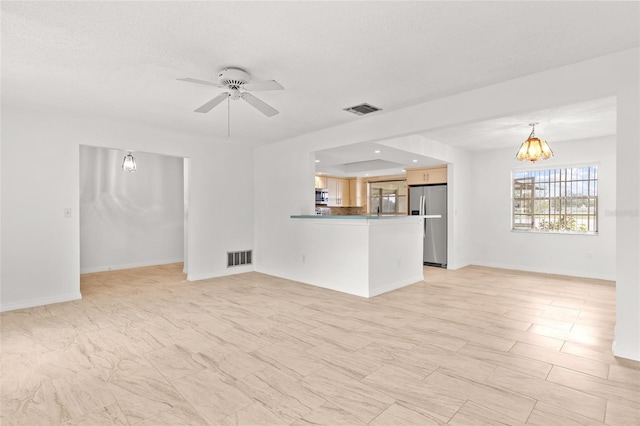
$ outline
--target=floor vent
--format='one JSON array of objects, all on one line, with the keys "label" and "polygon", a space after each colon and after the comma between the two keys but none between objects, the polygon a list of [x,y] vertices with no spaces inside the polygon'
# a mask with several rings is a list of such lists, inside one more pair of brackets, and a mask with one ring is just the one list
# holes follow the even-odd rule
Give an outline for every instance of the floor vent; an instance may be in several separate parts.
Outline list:
[{"label": "floor vent", "polygon": [[346,111],[360,116],[371,113],[381,110],[381,108],[376,107],[366,103],[365,103],[358,105],[343,109]]},{"label": "floor vent", "polygon": [[252,250],[247,250],[245,251],[231,252],[227,252],[227,267],[231,267],[244,265],[248,265],[252,264]]}]

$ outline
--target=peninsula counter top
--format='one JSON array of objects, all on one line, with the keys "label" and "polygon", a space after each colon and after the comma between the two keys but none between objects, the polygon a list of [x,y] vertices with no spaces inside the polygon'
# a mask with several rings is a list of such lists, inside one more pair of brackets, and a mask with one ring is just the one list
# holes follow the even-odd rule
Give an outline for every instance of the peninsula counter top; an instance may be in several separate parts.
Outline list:
[{"label": "peninsula counter top", "polygon": [[380,220],[395,219],[418,218],[423,218],[428,219],[441,218],[441,215],[374,215],[291,215],[290,218],[295,219],[363,219]]}]

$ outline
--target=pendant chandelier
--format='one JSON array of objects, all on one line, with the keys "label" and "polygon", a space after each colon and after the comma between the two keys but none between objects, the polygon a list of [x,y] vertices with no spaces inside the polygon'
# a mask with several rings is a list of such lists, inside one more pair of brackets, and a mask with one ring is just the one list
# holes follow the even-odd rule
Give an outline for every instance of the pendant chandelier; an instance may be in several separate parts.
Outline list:
[{"label": "pendant chandelier", "polygon": [[136,165],[136,161],[131,152],[127,152],[129,153],[124,157],[122,165],[122,169],[125,171],[130,172],[135,172],[137,169]]},{"label": "pendant chandelier", "polygon": [[539,158],[545,160],[553,157],[553,153],[546,141],[538,139],[535,135],[535,125],[540,123],[535,122],[529,124],[533,128],[527,140],[523,142],[516,156],[516,159],[521,161],[528,160],[535,163]]}]

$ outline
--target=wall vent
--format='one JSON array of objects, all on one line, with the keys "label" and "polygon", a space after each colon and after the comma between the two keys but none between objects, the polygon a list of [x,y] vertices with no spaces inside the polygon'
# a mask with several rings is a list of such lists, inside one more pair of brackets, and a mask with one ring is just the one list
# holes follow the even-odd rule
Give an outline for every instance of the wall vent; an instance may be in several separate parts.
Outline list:
[{"label": "wall vent", "polygon": [[365,103],[358,105],[343,109],[346,111],[360,116],[371,113],[381,110],[381,108],[376,107],[366,103]]},{"label": "wall vent", "polygon": [[227,267],[231,267],[244,265],[248,265],[252,264],[252,250],[245,250],[247,251],[227,252]]}]

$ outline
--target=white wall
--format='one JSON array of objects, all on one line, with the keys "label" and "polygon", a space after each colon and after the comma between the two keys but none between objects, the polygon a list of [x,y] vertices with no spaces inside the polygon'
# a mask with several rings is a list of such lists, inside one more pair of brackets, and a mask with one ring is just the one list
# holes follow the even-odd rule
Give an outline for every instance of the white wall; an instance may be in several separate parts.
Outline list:
[{"label": "white wall", "polygon": [[80,273],[103,271],[178,262],[183,261],[184,231],[184,183],[183,158],[138,152],[133,153],[137,163],[137,172],[131,173],[122,170],[121,166],[125,151],[85,146],[80,146]]},{"label": "white wall", "polygon": [[[252,270],[250,266],[226,269],[226,252],[253,248],[253,165],[251,161],[252,148],[203,136],[173,131],[162,127],[130,123],[120,119],[90,116],[53,110],[45,111],[2,104],[2,142],[1,171],[2,195],[1,274],[0,309],[7,310],[80,298],[79,189],[79,145],[88,145],[190,158],[190,203],[188,207],[188,263],[189,279],[198,279]],[[69,206],[72,210],[72,218],[64,218],[63,211]]]},{"label": "white wall", "polygon": [[259,147],[254,151],[255,174],[255,203],[256,207],[255,226],[255,266],[257,271],[295,280],[298,261],[301,257],[296,227],[290,214],[313,214],[315,205],[314,190],[314,176],[315,166],[309,146],[290,144],[270,144]]},{"label": "white wall", "polygon": [[[472,171],[474,186],[472,193],[474,212],[472,218],[473,264],[502,268],[614,280],[616,275],[616,219],[611,213],[616,209],[616,141],[614,136],[584,140],[559,142],[549,141],[556,157],[547,161],[540,161],[535,164],[516,161],[514,157],[518,142],[514,148],[478,152],[474,156]],[[517,170],[544,169],[577,166],[587,164],[598,164],[598,185],[599,235],[578,235],[511,232],[511,172]],[[586,256],[590,251],[592,258]]]},{"label": "white wall", "polygon": [[616,221],[616,319],[615,339],[613,351],[615,355],[640,361],[640,169],[639,165],[640,150],[640,49],[635,49],[635,53],[626,58],[624,63],[614,64],[617,99],[617,147],[616,154],[617,176]]},{"label": "white wall", "polygon": [[291,219],[293,234],[296,240],[294,250],[296,258],[290,259],[286,273],[290,279],[346,293],[364,297],[370,297],[418,282],[423,280],[422,247],[422,219],[418,217],[371,219],[324,219],[313,217]]},{"label": "white wall", "polygon": [[370,220],[369,233],[369,251],[368,256],[369,274],[369,280],[368,296],[371,297],[419,282],[424,281],[422,252],[423,244],[423,232],[424,227],[422,218],[410,217],[392,219]]},{"label": "white wall", "polygon": [[298,243],[298,249],[300,253],[296,259],[291,259],[294,265],[288,274],[295,274],[294,280],[317,286],[363,297],[369,297],[369,263],[370,225],[363,220],[345,219],[292,219]]}]

